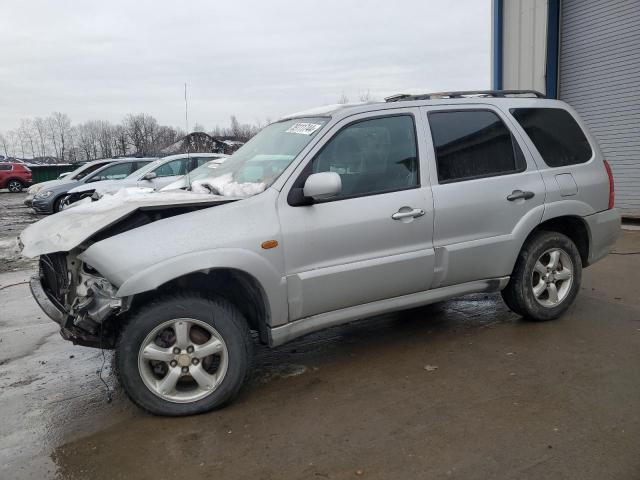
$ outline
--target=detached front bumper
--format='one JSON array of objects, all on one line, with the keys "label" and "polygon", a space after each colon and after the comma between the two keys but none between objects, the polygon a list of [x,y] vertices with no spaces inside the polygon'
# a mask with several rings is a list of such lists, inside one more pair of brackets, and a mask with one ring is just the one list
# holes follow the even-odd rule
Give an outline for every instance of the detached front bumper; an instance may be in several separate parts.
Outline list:
[{"label": "detached front bumper", "polygon": [[30,279],[29,286],[30,284],[30,289],[34,298],[40,307],[51,319],[62,327],[64,327],[69,317],[69,315],[59,306],[51,300],[45,291],[42,285],[41,279],[39,275],[35,275]]}]

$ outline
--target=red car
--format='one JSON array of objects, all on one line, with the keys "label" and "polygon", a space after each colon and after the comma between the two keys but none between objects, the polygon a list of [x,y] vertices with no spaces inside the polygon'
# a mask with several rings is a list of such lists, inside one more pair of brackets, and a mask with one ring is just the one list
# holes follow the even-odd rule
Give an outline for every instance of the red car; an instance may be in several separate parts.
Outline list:
[{"label": "red car", "polygon": [[30,169],[21,163],[7,162],[0,162],[0,189],[9,189],[9,191],[14,193],[21,192],[26,187],[30,186],[32,183],[32,174]]}]

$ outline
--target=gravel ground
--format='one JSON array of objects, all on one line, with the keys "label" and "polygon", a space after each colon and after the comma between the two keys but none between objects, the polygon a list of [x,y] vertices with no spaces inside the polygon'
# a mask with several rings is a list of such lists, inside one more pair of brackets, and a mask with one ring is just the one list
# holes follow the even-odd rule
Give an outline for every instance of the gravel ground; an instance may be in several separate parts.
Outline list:
[{"label": "gravel ground", "polygon": [[23,203],[26,196],[26,192],[20,193],[10,193],[5,190],[0,190],[0,272],[8,272],[28,268],[33,268],[37,261],[21,257],[18,245],[18,236],[25,227],[43,217],[36,214]]}]

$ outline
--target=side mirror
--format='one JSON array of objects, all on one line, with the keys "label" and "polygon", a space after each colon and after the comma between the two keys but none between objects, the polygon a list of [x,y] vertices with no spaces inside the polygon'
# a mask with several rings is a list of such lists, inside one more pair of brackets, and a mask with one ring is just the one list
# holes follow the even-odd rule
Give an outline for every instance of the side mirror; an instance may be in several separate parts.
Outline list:
[{"label": "side mirror", "polygon": [[60,174],[59,173],[58,179],[61,179],[66,177],[72,172],[64,172]]},{"label": "side mirror", "polygon": [[340,176],[334,172],[323,172],[310,175],[306,180],[303,190],[304,197],[310,198],[315,201],[322,200],[338,195],[341,191],[342,186]]},{"label": "side mirror", "polygon": [[149,181],[155,179],[157,176],[158,175],[154,172],[150,172],[145,175],[144,175],[142,179],[144,180],[148,180]]}]

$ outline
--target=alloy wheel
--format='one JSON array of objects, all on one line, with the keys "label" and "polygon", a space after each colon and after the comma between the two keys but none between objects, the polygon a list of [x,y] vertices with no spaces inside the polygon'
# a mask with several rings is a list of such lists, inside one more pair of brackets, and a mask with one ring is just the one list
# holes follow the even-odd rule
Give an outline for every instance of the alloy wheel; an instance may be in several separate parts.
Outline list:
[{"label": "alloy wheel", "polygon": [[213,326],[199,320],[187,318],[179,318],[162,323],[151,331],[141,344],[138,355],[138,369],[145,386],[158,397],[171,402],[180,403],[195,402],[213,393],[224,379],[228,365],[228,350],[223,338]]},{"label": "alloy wheel", "polygon": [[18,193],[22,191],[22,185],[19,181],[13,180],[8,183],[8,188],[10,192],[14,193]]},{"label": "alloy wheel", "polygon": [[559,248],[553,248],[544,252],[535,263],[531,280],[531,287],[537,302],[544,306],[549,308],[557,306],[565,300],[570,293],[573,282],[573,263],[567,252]]}]

